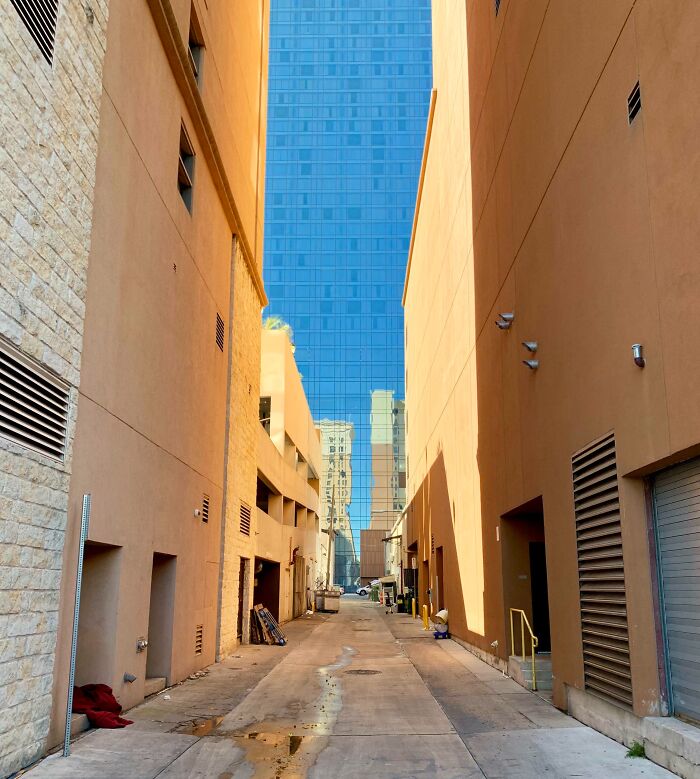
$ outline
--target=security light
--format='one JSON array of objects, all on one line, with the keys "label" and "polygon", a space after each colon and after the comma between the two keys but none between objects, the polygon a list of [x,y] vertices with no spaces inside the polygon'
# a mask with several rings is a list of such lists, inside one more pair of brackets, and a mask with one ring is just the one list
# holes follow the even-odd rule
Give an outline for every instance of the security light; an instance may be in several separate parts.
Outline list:
[{"label": "security light", "polygon": [[530,370],[537,370],[539,366],[539,361],[537,360],[529,359],[527,360],[522,360],[523,364],[527,366]]},{"label": "security light", "polygon": [[538,342],[534,341],[523,341],[522,346],[526,348],[529,352],[534,353],[538,350]]},{"label": "security light", "polygon": [[633,360],[636,366],[640,368],[644,368],[646,363],[645,359],[643,355],[643,345],[639,343],[632,345]]},{"label": "security light", "polygon": [[514,320],[514,313],[509,312],[507,313],[499,313],[498,315],[499,319],[495,321],[497,327],[502,330],[509,330]]}]

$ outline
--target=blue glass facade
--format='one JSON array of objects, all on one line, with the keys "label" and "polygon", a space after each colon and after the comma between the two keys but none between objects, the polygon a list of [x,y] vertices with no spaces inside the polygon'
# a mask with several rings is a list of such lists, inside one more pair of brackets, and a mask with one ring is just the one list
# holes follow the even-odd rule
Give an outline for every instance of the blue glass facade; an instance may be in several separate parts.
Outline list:
[{"label": "blue glass facade", "polygon": [[359,552],[359,530],[369,526],[371,482],[370,408],[372,390],[393,390],[396,398],[404,397],[402,292],[432,79],[430,0],[273,0],[271,17],[266,189],[265,282],[270,304],[266,314],[282,316],[294,328],[297,360],[314,418],[352,422],[352,499],[348,510],[355,544],[339,544],[335,581],[351,589],[358,570],[350,558]]}]

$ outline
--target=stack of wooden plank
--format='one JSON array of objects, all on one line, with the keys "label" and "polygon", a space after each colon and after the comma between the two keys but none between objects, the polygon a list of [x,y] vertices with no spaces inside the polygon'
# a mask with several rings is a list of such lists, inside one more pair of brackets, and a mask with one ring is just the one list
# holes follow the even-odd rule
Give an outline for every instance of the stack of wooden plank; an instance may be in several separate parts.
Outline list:
[{"label": "stack of wooden plank", "polygon": [[272,614],[261,604],[257,604],[253,610],[256,619],[252,622],[253,634],[253,639],[255,643],[266,643],[270,645],[277,645],[282,646],[286,645],[287,640],[279,625]]}]

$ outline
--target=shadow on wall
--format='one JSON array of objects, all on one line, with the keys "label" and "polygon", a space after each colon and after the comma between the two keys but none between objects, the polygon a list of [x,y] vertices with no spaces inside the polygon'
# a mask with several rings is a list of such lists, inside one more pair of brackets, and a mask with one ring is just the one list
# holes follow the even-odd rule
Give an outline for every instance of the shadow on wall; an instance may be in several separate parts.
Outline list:
[{"label": "shadow on wall", "polygon": [[[474,641],[468,625],[457,544],[458,536],[445,466],[444,455],[442,450],[432,465],[409,505],[408,515],[407,539],[409,547],[417,544],[418,590],[418,603],[420,607],[432,603],[434,612],[441,608],[448,608],[450,631],[464,640]],[[429,586],[431,590],[430,599],[426,592]]]}]

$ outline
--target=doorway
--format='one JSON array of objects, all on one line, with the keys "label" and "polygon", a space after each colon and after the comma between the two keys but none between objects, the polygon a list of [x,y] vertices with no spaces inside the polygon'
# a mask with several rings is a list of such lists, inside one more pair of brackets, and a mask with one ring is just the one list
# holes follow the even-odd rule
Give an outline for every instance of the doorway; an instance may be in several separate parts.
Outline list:
[{"label": "doorway", "polygon": [[420,588],[419,597],[420,606],[427,605],[429,609],[432,602],[430,593],[429,592],[431,584],[430,583],[430,568],[428,560],[422,561],[421,580],[419,583]]},{"label": "doorway", "polygon": [[436,613],[445,608],[445,587],[443,573],[443,546],[436,547],[436,560],[435,593],[434,598],[436,606],[435,611]]},{"label": "doorway", "polygon": [[254,595],[253,601],[255,605],[261,604],[268,609],[275,619],[279,621],[280,568],[280,563],[271,561],[255,557],[255,564]]},{"label": "doorway", "polygon": [[293,609],[292,614],[293,618],[297,618],[304,613],[306,602],[306,562],[304,557],[296,555],[293,567]]},{"label": "doorway", "polygon": [[[538,641],[537,652],[542,654],[551,652],[551,641],[543,502],[540,496],[503,515],[500,528],[506,633],[510,638],[510,609],[523,609]],[[519,628],[515,631],[516,647],[509,647],[509,653],[521,654],[523,650],[519,643]],[[529,652],[529,641],[526,640],[525,652]]]},{"label": "doorway", "polygon": [[245,612],[244,608],[246,600],[246,578],[247,578],[250,560],[246,558],[240,557],[239,562],[238,602],[237,619],[237,640],[239,644],[242,642],[244,631],[244,616]]},{"label": "doorway", "polygon": [[91,683],[101,683],[114,686],[116,670],[114,666],[118,612],[121,548],[87,541],[85,545],[78,632],[75,684],[79,686]]},{"label": "doorway", "polygon": [[171,683],[172,645],[176,579],[176,556],[154,553],[153,558],[149,609],[148,642],[146,662],[146,679],[164,678],[166,686]]}]

